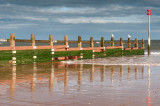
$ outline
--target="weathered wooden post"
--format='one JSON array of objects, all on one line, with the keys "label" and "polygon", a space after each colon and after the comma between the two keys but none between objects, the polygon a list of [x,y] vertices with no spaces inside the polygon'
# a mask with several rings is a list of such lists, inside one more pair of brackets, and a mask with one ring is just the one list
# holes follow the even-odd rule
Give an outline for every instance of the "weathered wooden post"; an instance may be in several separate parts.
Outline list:
[{"label": "weathered wooden post", "polygon": [[52,46],[53,46],[53,36],[51,35],[49,35],[49,45]]},{"label": "weathered wooden post", "polygon": [[138,39],[136,37],[135,42],[135,47],[138,47]]},{"label": "weathered wooden post", "polygon": [[93,37],[90,37],[90,47],[94,47]]},{"label": "weathered wooden post", "polygon": [[[15,35],[16,34],[12,33],[10,35],[10,47],[15,47]],[[16,55],[16,50],[13,50],[16,48],[13,48],[12,55],[13,53],[12,61],[12,65],[16,65],[16,58],[15,53]]]},{"label": "weathered wooden post", "polygon": [[[35,42],[35,36],[32,32],[31,37],[31,46],[33,46],[33,50],[34,49],[36,49]],[[33,62],[35,65],[37,57],[35,53],[35,50],[34,50],[33,61],[35,62]]]},{"label": "weathered wooden post", "polygon": [[81,36],[78,36],[78,48],[82,48],[82,45]]},{"label": "weathered wooden post", "polygon": [[10,35],[10,47],[15,47],[15,35],[16,34],[12,33]]},{"label": "weathered wooden post", "polygon": [[142,39],[142,46],[144,49],[144,39]]},{"label": "weathered wooden post", "polygon": [[131,48],[131,44],[130,37],[128,39],[128,48]]},{"label": "weathered wooden post", "polygon": [[33,34],[31,34],[31,46],[35,46],[35,35]]},{"label": "weathered wooden post", "polygon": [[123,46],[123,38],[120,38],[120,46]]},{"label": "weathered wooden post", "polygon": [[101,47],[104,47],[104,37],[101,37]]},{"label": "weathered wooden post", "polygon": [[114,36],[112,36],[111,39],[111,46],[114,46]]},{"label": "weathered wooden post", "polygon": [[64,37],[64,45],[68,46],[68,36],[66,34]]}]

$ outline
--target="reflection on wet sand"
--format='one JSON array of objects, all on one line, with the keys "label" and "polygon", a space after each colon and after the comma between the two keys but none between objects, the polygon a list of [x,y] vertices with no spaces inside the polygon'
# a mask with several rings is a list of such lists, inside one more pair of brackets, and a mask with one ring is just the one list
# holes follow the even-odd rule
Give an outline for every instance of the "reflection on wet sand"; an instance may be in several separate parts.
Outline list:
[{"label": "reflection on wet sand", "polygon": [[137,66],[135,66],[135,78],[137,81],[137,76],[138,70]]},{"label": "reflection on wet sand", "polygon": [[128,80],[130,80],[130,70],[131,70],[130,66],[128,66]]},{"label": "reflection on wet sand", "polygon": [[120,80],[122,80],[123,70],[123,66],[120,66]]},{"label": "reflection on wet sand", "polygon": [[93,82],[94,70],[94,64],[92,64],[92,66],[90,70],[90,82]]},{"label": "reflection on wet sand", "polygon": [[15,92],[16,78],[16,66],[13,66],[12,69],[12,78],[10,86],[10,95],[11,99],[14,99]]},{"label": "reflection on wet sand", "polygon": [[151,85],[150,78],[150,65],[148,65],[148,93],[147,102],[148,106],[151,106],[151,100],[150,89]]},{"label": "reflection on wet sand", "polygon": [[[82,85],[85,81],[86,83],[89,76],[89,82],[97,82],[97,79],[101,79],[99,80],[100,82],[98,83],[102,83],[108,81],[109,78],[111,80],[110,84],[116,84],[119,79],[121,82],[127,80],[128,83],[130,83],[131,79],[134,80],[143,79],[145,78],[145,74],[144,66],[117,66],[93,65],[95,64],[90,65],[86,65],[82,64],[78,65],[79,64],[74,65],[68,64],[53,64],[48,67],[43,69],[40,65],[36,65],[34,64],[31,72],[33,72],[23,79],[22,78],[21,82],[28,83],[27,81],[29,80],[30,82],[30,90],[31,94],[37,90],[38,88],[36,84],[36,83],[40,83],[42,80],[50,86],[48,86],[49,90],[48,91],[51,95],[54,91],[54,86],[55,82],[53,81],[57,80],[57,85],[63,81],[64,85],[64,93],[67,93],[71,85],[70,84],[72,83],[68,83],[73,81],[76,79],[78,90],[80,93],[82,88],[84,87]],[[10,81],[10,95],[11,99],[14,99],[16,90],[16,84],[18,84],[19,83],[15,81],[18,79],[21,79],[20,76],[23,72],[19,74],[20,73],[16,73],[16,66],[13,66],[12,69],[12,78]],[[151,106],[151,100],[150,89],[151,85],[150,76],[150,66],[148,66],[148,87],[147,91],[148,93],[147,98],[147,102],[148,106]],[[107,77],[108,73],[110,73],[110,78]],[[18,75],[19,77],[16,76]],[[71,75],[70,73],[71,71]]]},{"label": "reflection on wet sand", "polygon": [[35,90],[36,83],[37,77],[37,68],[35,63],[33,66],[33,74],[31,78],[30,86],[31,88],[31,92],[34,92]]},{"label": "reflection on wet sand", "polygon": [[142,79],[144,79],[144,67],[142,67]]},{"label": "reflection on wet sand", "polygon": [[79,87],[81,85],[82,77],[82,75],[83,65],[80,65],[80,70],[78,72],[78,82],[77,80]]},{"label": "reflection on wet sand", "polygon": [[68,73],[67,69],[65,69],[64,76],[64,91],[67,91],[68,81]]},{"label": "reflection on wet sand", "polygon": [[105,67],[104,65],[101,70],[101,82],[105,81],[104,80],[104,77]]},{"label": "reflection on wet sand", "polygon": [[[107,66],[103,65],[101,66],[97,65],[97,66],[93,64],[92,65],[88,65],[88,67],[82,67],[85,65],[81,64],[78,66],[77,64],[75,65],[72,64],[72,67],[74,67],[74,69],[77,69],[78,75],[77,83],[80,85],[82,80],[82,75],[83,71],[84,71],[89,68],[90,70],[90,82],[93,82],[94,80],[94,76],[96,77],[98,77],[94,75],[95,69],[96,67],[96,71],[98,69],[101,76],[100,75],[101,79],[101,82],[103,82],[105,78],[105,72],[110,70],[111,74],[111,81],[113,84],[115,77],[114,78],[115,70],[115,66]],[[38,70],[36,65],[33,65],[33,69],[32,71],[30,84],[31,86],[31,92],[34,92],[36,84],[37,76],[37,72]],[[67,88],[68,84],[68,68],[70,68],[70,65],[66,65],[66,63],[63,67],[63,65],[56,65],[57,70],[59,67],[64,68],[64,87]],[[53,88],[53,82],[55,79],[56,78],[55,75],[54,65],[52,65],[49,73],[49,90],[51,91]],[[13,90],[15,88],[16,78],[16,66],[13,66],[12,69],[12,78],[11,89]],[[119,67],[119,75],[120,75],[119,79],[122,80],[123,76],[123,66],[117,66],[116,65],[116,69],[117,71],[117,67]],[[128,71],[127,78],[130,79],[131,75],[130,77],[131,72],[131,68],[132,67],[128,66]],[[135,67],[135,79],[137,79],[138,72],[138,68],[136,65]],[[140,69],[142,69],[142,78],[144,78],[144,66]],[[77,67],[79,67],[80,68],[75,68]],[[86,64],[85,66],[87,66]]]},{"label": "reflection on wet sand", "polygon": [[113,85],[114,82],[114,66],[111,66],[111,81]]},{"label": "reflection on wet sand", "polygon": [[49,91],[52,92],[54,80],[54,67],[52,65],[51,70],[51,72],[49,76]]}]

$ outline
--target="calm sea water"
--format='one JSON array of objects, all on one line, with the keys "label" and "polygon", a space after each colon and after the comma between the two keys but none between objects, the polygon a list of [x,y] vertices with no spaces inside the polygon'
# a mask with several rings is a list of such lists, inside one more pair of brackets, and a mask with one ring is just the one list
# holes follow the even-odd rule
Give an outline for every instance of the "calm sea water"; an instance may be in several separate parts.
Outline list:
[{"label": "calm sea water", "polygon": [[14,106],[25,106],[23,105],[32,106],[83,106],[136,106],[158,106],[160,103],[160,83],[159,85],[160,77],[160,41],[151,41],[152,46],[151,55],[147,55],[147,50],[145,51],[145,55],[133,56],[114,57],[93,59],[78,60],[61,62],[62,63],[44,63],[29,65],[23,65],[8,67],[0,67],[0,105],[5,106],[13,105]]}]

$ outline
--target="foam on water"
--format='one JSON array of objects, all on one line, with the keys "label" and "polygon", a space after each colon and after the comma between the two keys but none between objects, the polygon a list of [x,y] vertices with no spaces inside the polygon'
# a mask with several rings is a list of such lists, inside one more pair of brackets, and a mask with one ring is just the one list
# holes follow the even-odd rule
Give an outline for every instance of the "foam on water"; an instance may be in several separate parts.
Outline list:
[{"label": "foam on water", "polygon": [[[160,55],[160,52],[156,51],[158,52],[151,52],[151,55]],[[149,54],[147,53],[149,52],[144,52],[145,55]]]},{"label": "foam on water", "polygon": [[146,55],[130,56],[114,57],[101,58],[93,59],[76,60],[72,61],[73,60],[65,61],[62,63],[72,64],[88,64],[103,65],[138,65],[149,66],[147,65],[154,66],[160,66],[160,52],[152,52],[151,55],[148,55],[144,54]]}]

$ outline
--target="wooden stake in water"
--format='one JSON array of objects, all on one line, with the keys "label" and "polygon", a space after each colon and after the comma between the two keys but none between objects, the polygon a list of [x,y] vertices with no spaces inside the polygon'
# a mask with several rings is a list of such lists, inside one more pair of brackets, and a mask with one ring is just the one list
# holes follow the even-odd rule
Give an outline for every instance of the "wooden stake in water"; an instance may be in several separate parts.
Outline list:
[{"label": "wooden stake in water", "polygon": [[104,47],[104,37],[101,37],[101,47]]},{"label": "wooden stake in water", "polygon": [[82,48],[81,36],[78,36],[78,48]]},{"label": "wooden stake in water", "polygon": [[111,42],[111,46],[114,46],[114,35],[112,33]]},{"label": "wooden stake in water", "polygon": [[64,37],[64,45],[67,45],[68,47],[68,36],[66,34]]},{"label": "wooden stake in water", "polygon": [[138,47],[138,40],[139,39],[135,38],[135,47]]},{"label": "wooden stake in water", "polygon": [[53,46],[53,36],[51,35],[49,35],[49,45],[52,46]]},{"label": "wooden stake in water", "polygon": [[120,46],[123,46],[123,38],[120,38]]},{"label": "wooden stake in water", "polygon": [[90,37],[90,47],[94,47],[93,37]]},{"label": "wooden stake in water", "polygon": [[142,39],[142,46],[144,49],[144,39]]},{"label": "wooden stake in water", "polygon": [[16,34],[12,33],[10,35],[10,47],[15,47],[15,35]]},{"label": "wooden stake in water", "polygon": [[130,37],[128,39],[128,48],[131,48],[131,44]]},{"label": "wooden stake in water", "polygon": [[31,46],[35,46],[35,35],[33,34],[31,34]]}]

